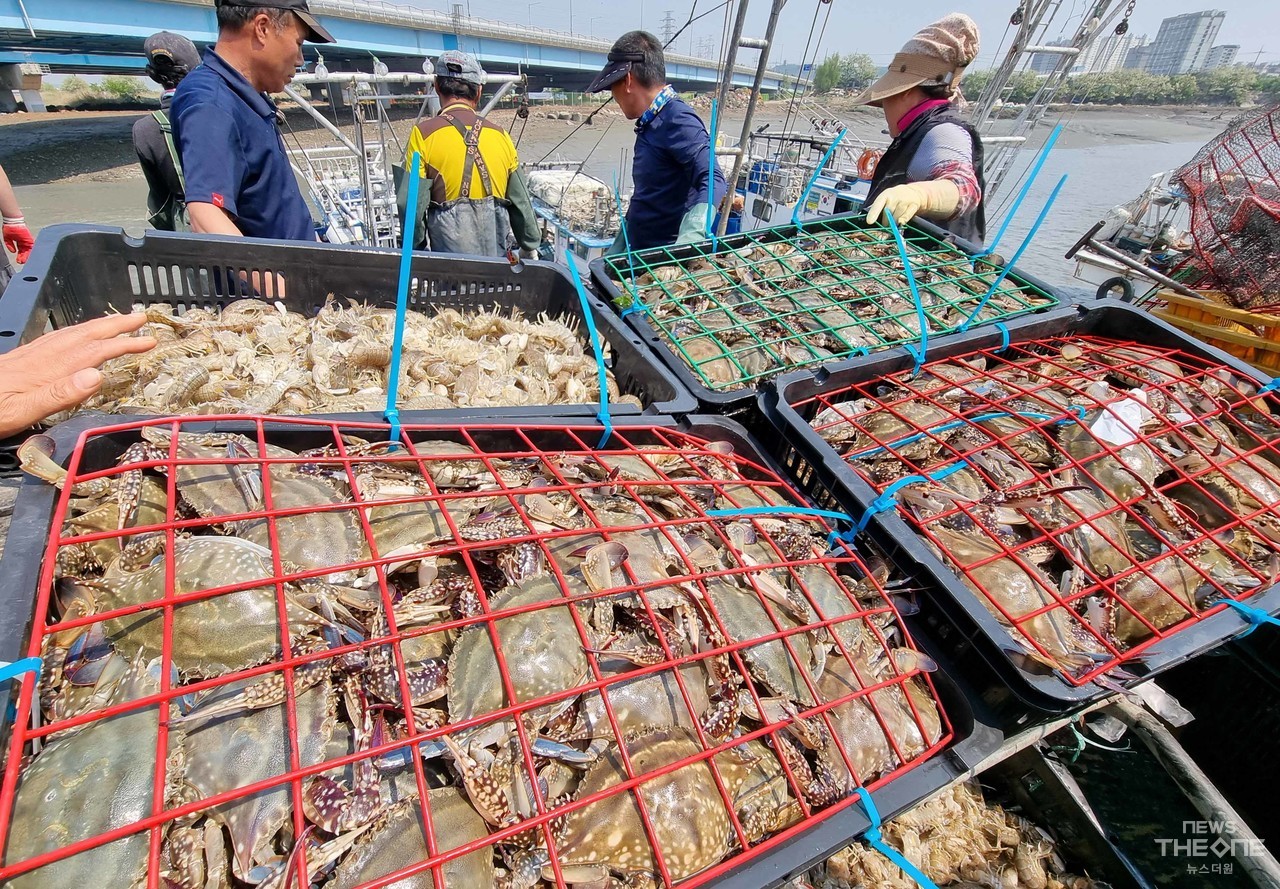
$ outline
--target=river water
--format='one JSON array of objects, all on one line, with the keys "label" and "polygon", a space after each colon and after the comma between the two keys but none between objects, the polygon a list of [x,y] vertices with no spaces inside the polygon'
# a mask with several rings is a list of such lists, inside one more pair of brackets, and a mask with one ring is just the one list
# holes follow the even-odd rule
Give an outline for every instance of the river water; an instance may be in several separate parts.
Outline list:
[{"label": "river water", "polygon": [[[1071,285],[1073,264],[1062,259],[1067,249],[1110,208],[1139,194],[1154,173],[1180,166],[1194,156],[1202,142],[1106,144],[1054,150],[998,249],[1007,258],[1017,249],[1061,174],[1070,176],[1046,220],[1018,263],[1020,267],[1053,285]],[[57,223],[86,222],[123,227],[134,235],[142,234],[141,209],[145,202],[145,186],[140,177],[105,182],[80,180],[20,187],[16,190],[29,221],[37,229]],[[602,127],[568,143],[560,150],[564,157],[582,157],[599,138],[599,147],[591,152],[586,171],[610,183],[620,163],[621,150],[632,143],[631,127],[619,119],[601,137]],[[1020,160],[1007,180],[1004,192],[995,195],[988,208],[988,236],[993,238],[1002,218],[997,212],[1019,186],[1018,177],[1028,164]],[[554,132],[525,140],[521,146],[522,157],[535,161],[553,148],[562,136]],[[1027,151],[1028,163],[1035,153]]]}]

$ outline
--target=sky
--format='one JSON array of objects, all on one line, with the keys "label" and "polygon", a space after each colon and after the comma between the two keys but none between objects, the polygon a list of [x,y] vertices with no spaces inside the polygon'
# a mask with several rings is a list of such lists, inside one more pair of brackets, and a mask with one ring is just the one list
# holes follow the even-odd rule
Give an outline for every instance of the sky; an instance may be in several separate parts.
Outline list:
[{"label": "sky", "polygon": [[[951,11],[963,11],[979,22],[982,50],[974,70],[991,67],[1017,0],[916,0],[911,3],[835,1],[829,5],[810,0],[788,0],[779,20],[778,36],[771,58],[772,63],[800,62],[817,9],[819,15],[811,43],[817,44],[826,11],[830,10],[818,58],[834,53],[865,52],[878,64],[886,64],[900,45],[919,28]],[[660,35],[664,16],[669,9],[677,29],[690,17],[691,0],[538,0],[463,0],[464,10],[475,16],[611,39],[628,29],[641,27]],[[1275,0],[1226,0],[1212,7],[1201,0],[1138,0],[1130,21],[1133,32],[1154,38],[1164,17],[1211,8],[1222,9],[1227,15],[1216,42],[1240,44],[1240,60],[1252,62],[1260,49],[1260,61],[1280,62],[1280,3]],[[699,50],[709,45],[718,57],[725,18],[721,8],[692,25],[674,44],[678,51],[706,56]],[[1063,0],[1046,38],[1057,38],[1064,23],[1069,23],[1068,35],[1075,30],[1086,4],[1085,0]],[[771,0],[750,0],[747,35],[763,37]],[[419,0],[399,0],[411,6],[449,10],[448,3]],[[697,13],[714,9],[721,0],[697,0]],[[747,62],[755,58],[753,52],[740,57]]]}]

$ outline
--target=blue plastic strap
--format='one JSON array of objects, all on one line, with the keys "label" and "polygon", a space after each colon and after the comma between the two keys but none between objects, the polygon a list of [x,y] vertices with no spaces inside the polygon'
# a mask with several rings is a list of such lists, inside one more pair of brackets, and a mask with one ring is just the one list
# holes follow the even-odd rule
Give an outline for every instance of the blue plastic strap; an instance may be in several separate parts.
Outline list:
[{"label": "blue plastic strap", "polygon": [[987,248],[972,258],[977,259],[993,254],[1004,235],[1010,223],[1020,208],[1037,178],[1050,152],[1066,124],[1059,123],[1048,138],[1031,170],[1030,174],[1000,226],[995,238]]},{"label": "blue plastic strap", "polygon": [[632,304],[620,312],[620,317],[624,318],[632,314],[648,314],[649,311],[647,306],[641,302],[633,300]]},{"label": "blue plastic strap", "polygon": [[[397,406],[402,351],[407,311],[408,292],[411,279],[411,267],[417,212],[406,212],[404,225],[397,295],[396,313],[386,406],[384,418],[390,426],[389,439],[393,443],[399,440],[401,433],[400,418]],[[417,208],[420,177],[420,154],[415,151],[411,157],[407,193],[407,208]]]},{"label": "blue plastic strap", "polygon": [[606,368],[605,362],[598,332],[589,298],[575,263],[570,256],[568,268],[580,301],[584,320],[588,330],[597,366],[599,393],[599,408],[597,416],[605,429],[597,447],[602,448],[608,443],[613,431],[609,407]]},{"label": "blue plastic strap", "polygon": [[918,286],[900,230],[891,213],[886,213],[885,218],[894,237],[908,282],[913,301],[917,312],[918,323],[920,328],[920,341],[918,346],[906,343],[905,348],[914,357],[915,365],[912,376],[917,375],[925,361],[928,342],[928,321],[920,295]]},{"label": "blue plastic strap", "polygon": [[995,350],[996,354],[1004,353],[1008,348],[1011,341],[1009,329],[1005,323],[996,321],[994,326],[1001,332],[1002,339],[1000,347]]},{"label": "blue plastic strap", "polygon": [[870,846],[887,858],[923,889],[939,889],[936,885],[920,870],[900,853],[884,841],[880,829],[882,821],[870,793],[865,788],[859,787],[855,791],[860,798],[871,825],[862,837]]},{"label": "blue plastic strap", "polygon": [[847,127],[839,132],[815,169],[793,211],[792,222],[799,230],[803,225],[800,215],[810,193],[820,175],[835,152],[839,144],[847,132]]},{"label": "blue plastic strap", "polygon": [[940,481],[969,465],[966,460],[961,460],[926,474],[916,474],[900,479],[887,487],[869,506],[855,525],[854,529],[842,535],[835,535],[836,539],[852,542],[854,537],[865,529],[873,515],[894,509],[897,505],[896,497],[899,491],[910,485]]},{"label": "blue plastic strap", "polygon": [[1277,391],[1280,387],[1280,376],[1272,379],[1258,390],[1259,395]]},{"label": "blue plastic strap", "polygon": [[874,447],[851,455],[847,455],[847,459],[860,459],[880,452],[910,444],[923,439],[933,434],[949,431],[966,425],[975,424],[1005,417],[1019,417],[1044,421],[1054,420],[1057,425],[1083,420],[1086,413],[1085,407],[1076,406],[1069,409],[1068,415],[1061,417],[1032,411],[1016,412],[993,412],[969,418],[953,421],[891,441],[885,445]]},{"label": "blue plastic strap", "polygon": [[[615,198],[619,214],[619,226],[624,242],[628,256],[630,266],[630,258],[631,250],[625,217],[623,213],[620,190],[617,173],[616,170],[613,175],[613,181]],[[632,278],[634,282],[634,270],[632,270]]]},{"label": "blue plastic strap", "polygon": [[706,511],[706,515],[713,518],[746,517],[761,515],[795,515],[821,517],[841,521],[853,522],[852,517],[845,513],[819,509],[788,506],[747,507],[715,510]]},{"label": "blue plastic strap", "polygon": [[1236,610],[1244,620],[1251,625],[1239,638],[1247,637],[1263,624],[1270,624],[1280,626],[1280,618],[1277,618],[1262,610],[1233,599],[1228,598],[1223,600],[1225,604]]},{"label": "blue plastic strap", "polygon": [[958,332],[965,332],[986,305],[1000,285],[1017,263],[1038,232],[1068,178],[1066,173],[1059,180],[1031,228],[1013,256],[990,286],[987,292],[974,310],[958,328]]},{"label": "blue plastic strap", "polygon": [[0,681],[10,680],[27,673],[34,673],[34,679],[38,681],[41,675],[42,661],[40,657],[28,657],[14,662],[0,664]]}]

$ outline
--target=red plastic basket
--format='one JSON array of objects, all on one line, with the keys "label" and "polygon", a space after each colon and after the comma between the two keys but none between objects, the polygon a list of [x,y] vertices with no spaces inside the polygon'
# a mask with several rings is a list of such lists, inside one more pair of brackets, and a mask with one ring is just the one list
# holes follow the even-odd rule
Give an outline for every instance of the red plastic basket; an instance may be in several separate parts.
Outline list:
[{"label": "red plastic basket", "polygon": [[[1041,339],[973,351],[926,364],[914,379],[909,373],[836,388],[792,405],[874,491],[899,496],[902,515],[1034,658],[1056,667],[1077,688],[1143,656],[1143,652],[1214,613],[1272,587],[1277,582],[1276,553],[1280,552],[1280,497],[1260,496],[1257,503],[1231,494],[1236,477],[1247,477],[1261,491],[1280,490],[1280,427],[1254,382],[1234,370],[1180,350],[1090,335]],[[1042,605],[1014,610],[1008,590],[1028,577]],[[1084,645],[1079,660],[1064,662],[1064,633]],[[948,470],[967,473],[966,486],[949,480]],[[1090,552],[1102,552],[1111,563],[1104,570]],[[1145,415],[1131,404],[1146,398]],[[1233,435],[1199,435],[1196,428]]]},{"label": "red plastic basket", "polygon": [[[85,647],[67,646],[77,632],[97,625],[121,648],[144,638],[138,626],[155,623],[152,679],[121,683],[87,708],[33,723],[33,683],[23,683],[0,798],[0,822],[6,842],[0,881],[65,884],[72,858],[90,882],[163,886],[185,851],[213,837],[228,866],[288,885],[307,885],[336,865],[334,885],[378,887],[429,871],[437,885],[479,885],[495,861],[565,886],[562,849],[584,848],[612,866],[607,835],[593,846],[592,830],[621,830],[660,885],[701,886],[854,803],[853,786],[882,787],[949,746],[953,729],[885,590],[884,577],[845,546],[827,550],[827,524],[811,516],[750,513],[753,507],[799,502],[787,484],[742,454],[660,425],[627,424],[598,449],[599,426],[530,425],[406,426],[398,449],[367,453],[350,436],[379,441],[387,427],[241,417],[249,446],[208,453],[174,434],[231,418],[131,422],[82,433],[53,516],[28,653],[46,656],[45,691],[97,677]],[[95,543],[113,546],[125,537],[164,543],[129,569],[161,580],[118,607],[82,614],[68,610],[67,581],[55,585],[55,565]],[[65,529],[76,491],[136,468],[163,473],[164,503],[145,527]],[[239,595],[239,603],[274,605],[268,657],[227,654],[259,632],[242,609],[220,645],[200,651],[184,642],[218,627],[217,619],[191,621],[181,612]],[[197,542],[232,529],[270,542],[257,567],[225,568],[207,582],[188,579]],[[449,649],[448,665],[470,678],[492,657],[496,680],[449,700],[447,725],[424,688],[442,665],[434,658],[412,659],[405,647],[432,639]],[[648,717],[621,711],[613,694],[646,675],[667,681],[675,729],[628,732]],[[22,798],[25,780],[39,791],[41,760],[80,765],[85,748],[108,757],[103,773],[42,799]],[[227,846],[228,809],[260,812],[271,799],[280,824],[245,857]],[[175,505],[194,474],[213,476],[246,499],[216,504],[215,514],[190,518]],[[403,563],[424,559],[435,566],[417,580],[459,596],[439,598],[440,616],[408,619]],[[750,670],[767,655],[802,682],[799,701],[776,704]],[[520,571],[515,554],[543,565],[537,575],[554,593],[514,604],[495,603],[497,588],[537,582],[494,574]],[[397,510],[427,510],[436,530],[412,522],[412,544],[381,552],[385,519]],[[596,705],[593,736],[603,749],[592,763],[580,761],[589,736],[576,737],[567,714]],[[338,823],[337,797],[367,786],[377,778],[378,804],[346,809],[349,824]],[[510,804],[488,828],[469,804],[497,787]],[[642,564],[639,535],[671,544],[658,577]],[[489,769],[463,790],[440,789],[456,782],[461,748]],[[144,431],[164,447],[125,466],[111,464]],[[25,839],[19,814],[66,831],[62,841]],[[316,492],[328,476],[353,498],[299,503],[297,491]],[[315,550],[346,543],[362,555],[336,564],[313,560]],[[730,607],[768,618],[767,631],[744,636]],[[715,718],[732,699],[747,709],[730,735]],[[233,741],[200,754],[199,735],[216,727]],[[604,553],[607,573],[585,584],[581,564]],[[314,530],[343,521],[359,535],[345,542]],[[250,685],[262,695],[255,710],[227,700]],[[331,448],[320,457],[270,449],[285,443]],[[722,831],[720,840],[680,844],[681,831]],[[475,734],[502,721],[499,741],[486,747]],[[588,669],[542,670],[545,658],[561,658]],[[375,496],[365,473],[377,466],[387,487]],[[388,666],[386,685],[371,685],[370,666]],[[624,668],[617,654],[627,648],[644,666]],[[882,759],[847,741],[859,731]],[[556,798],[553,787],[577,784],[577,794]],[[616,622],[610,634],[601,631],[602,611]],[[721,559],[709,564],[697,536]],[[700,822],[679,823],[693,805]],[[129,769],[151,780],[122,781]]]}]

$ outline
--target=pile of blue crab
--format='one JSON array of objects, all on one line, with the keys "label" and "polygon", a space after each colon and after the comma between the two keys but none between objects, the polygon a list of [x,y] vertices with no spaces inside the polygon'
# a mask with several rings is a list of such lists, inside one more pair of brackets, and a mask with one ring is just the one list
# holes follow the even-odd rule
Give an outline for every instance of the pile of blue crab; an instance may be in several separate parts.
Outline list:
[{"label": "pile of blue crab", "polygon": [[659,426],[622,426],[602,446],[599,427],[529,426],[411,427],[389,444],[385,428],[238,417],[238,432],[211,433],[209,422],[160,420],[116,426],[106,438],[87,433],[63,469],[51,439],[33,438],[22,452],[25,469],[60,488],[38,593],[30,646],[45,668],[19,699],[0,799],[4,845],[0,879],[6,886],[335,887],[689,886],[704,883],[856,801],[855,787],[877,788],[948,746],[953,736],[929,675],[933,665],[909,640],[888,593],[902,580],[838,542],[750,452]]}]

